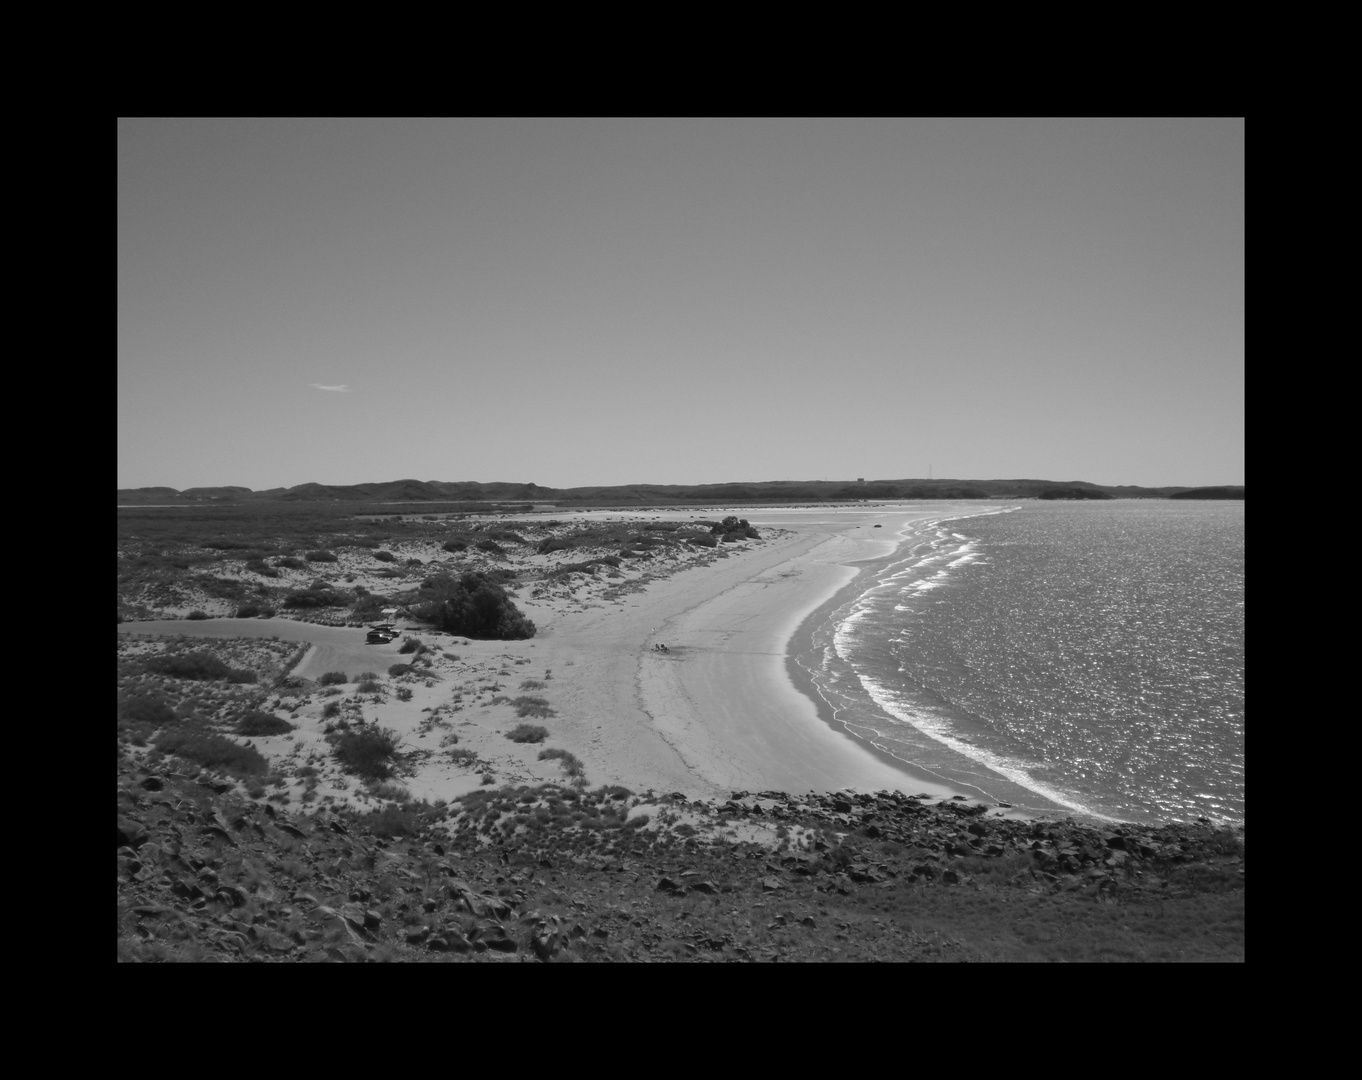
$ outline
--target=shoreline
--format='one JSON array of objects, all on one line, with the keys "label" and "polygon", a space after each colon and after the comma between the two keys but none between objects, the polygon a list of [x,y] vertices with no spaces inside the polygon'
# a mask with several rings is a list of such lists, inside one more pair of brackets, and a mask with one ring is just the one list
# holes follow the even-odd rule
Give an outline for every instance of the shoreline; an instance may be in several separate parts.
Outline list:
[{"label": "shoreline", "polygon": [[985,764],[963,754],[886,711],[863,686],[855,703],[867,713],[857,718],[864,723],[868,718],[876,724],[905,725],[932,748],[933,758],[958,759],[958,767],[952,770],[910,762],[864,737],[854,734],[838,714],[847,706],[834,704],[824,695],[814,677],[827,644],[817,641],[818,632],[832,621],[834,614],[873,587],[877,575],[889,566],[904,561],[906,546],[920,538],[916,531],[927,522],[938,523],[976,515],[930,515],[911,522],[902,522],[892,553],[855,561],[848,567],[854,574],[822,603],[804,617],[787,645],[786,670],[788,678],[815,706],[824,723],[835,732],[865,748],[902,773],[947,792],[946,798],[961,794],[970,801],[1007,806],[998,812],[1008,817],[1033,818],[1077,817],[1100,819],[1100,816],[1060,803],[997,772]]},{"label": "shoreline", "polygon": [[[867,563],[881,565],[901,550],[903,538],[880,538],[854,532],[895,519],[906,526],[903,512],[863,511],[843,515],[845,521],[755,519],[757,526],[794,528],[799,539],[797,551],[711,594],[664,621],[657,636],[672,651],[659,657],[646,653],[640,663],[640,695],[645,710],[689,768],[722,788],[782,790],[795,793],[811,790],[893,791],[932,798],[988,801],[988,796],[907,763],[845,729],[795,661],[814,621],[838,604],[861,577]],[[919,516],[935,520],[939,512]]]},{"label": "shoreline", "polygon": [[[556,717],[551,723],[552,743],[580,759],[590,781],[723,800],[738,791],[899,793],[995,804],[1020,802],[901,759],[849,729],[797,659],[813,648],[812,633],[886,565],[900,558],[916,527],[953,516],[950,509],[838,508],[757,510],[753,520],[767,538],[751,546],[738,544],[638,583],[643,588],[611,593],[608,579],[584,581],[581,596],[520,596],[516,602],[541,631],[526,641],[460,641],[434,633],[435,683],[407,682],[415,695],[404,700],[353,697],[367,718],[395,730],[424,753],[432,714],[450,711],[449,692],[464,689],[464,705],[452,709],[459,745],[469,747],[505,784],[545,782],[560,774],[557,766],[505,740],[512,706],[470,695],[470,687],[512,673],[540,679]],[[122,622],[119,637],[160,633],[201,637],[277,637],[314,646],[291,674],[314,679],[326,671],[382,671],[400,657],[397,644],[370,647],[358,629],[280,618]],[[414,798],[459,798],[485,778],[436,754],[407,781]],[[279,754],[304,745],[324,754],[320,697],[295,718],[306,721],[291,748],[283,739],[260,739],[262,749]],[[999,810],[1008,816],[1074,813],[1064,806],[1038,808],[1032,792],[1024,811]],[[324,792],[348,800],[341,788]]]}]

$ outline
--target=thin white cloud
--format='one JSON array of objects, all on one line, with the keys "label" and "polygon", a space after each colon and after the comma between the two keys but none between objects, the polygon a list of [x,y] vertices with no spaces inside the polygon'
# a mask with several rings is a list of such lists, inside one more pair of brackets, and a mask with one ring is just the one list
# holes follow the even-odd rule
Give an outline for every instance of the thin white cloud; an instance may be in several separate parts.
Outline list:
[{"label": "thin white cloud", "polygon": [[331,386],[313,383],[309,385],[322,390],[334,392],[345,393],[351,392],[349,386],[345,384]]}]

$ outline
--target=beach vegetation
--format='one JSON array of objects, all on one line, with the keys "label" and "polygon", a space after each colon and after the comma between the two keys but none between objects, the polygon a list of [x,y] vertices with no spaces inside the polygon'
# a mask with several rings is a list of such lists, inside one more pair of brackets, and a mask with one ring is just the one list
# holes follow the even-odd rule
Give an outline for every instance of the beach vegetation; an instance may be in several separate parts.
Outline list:
[{"label": "beach vegetation", "polygon": [[584,775],[584,767],[581,761],[568,751],[556,748],[545,748],[539,752],[538,760],[558,760],[566,774],[571,777],[579,777]]},{"label": "beach vegetation", "polygon": [[284,734],[295,729],[295,725],[272,714],[257,710],[252,710],[237,723],[236,733],[243,736],[268,736]]},{"label": "beach vegetation", "polygon": [[333,563],[338,562],[338,556],[333,552],[326,550],[314,550],[306,553],[306,561],[317,563],[315,562]]},{"label": "beach vegetation", "polygon": [[548,729],[542,726],[526,724],[520,724],[507,733],[507,738],[514,742],[521,743],[536,743],[544,741],[549,735]]},{"label": "beach vegetation", "polygon": [[264,775],[268,769],[268,761],[253,747],[246,747],[225,736],[199,732],[164,731],[153,740],[153,745],[163,754],[176,756],[208,769],[214,769],[239,778]]},{"label": "beach vegetation", "polygon": [[258,678],[254,671],[243,669],[233,669],[221,660],[206,653],[190,652],[191,653],[165,654],[149,658],[144,666],[148,672],[184,680],[218,681],[224,680],[230,683],[256,683]]},{"label": "beach vegetation", "polygon": [[471,638],[511,640],[534,637],[535,624],[523,615],[503,588],[485,575],[471,572],[457,576],[439,575],[422,583],[419,602],[412,607],[413,615],[449,633]]},{"label": "beach vegetation", "polygon": [[349,681],[348,677],[345,672],[337,671],[323,673],[318,679],[319,686],[331,686],[345,684]]},{"label": "beach vegetation", "polygon": [[284,596],[282,603],[285,608],[292,609],[303,609],[321,607],[340,606],[343,602],[341,598],[333,589],[320,587],[313,587],[307,589],[291,591]]},{"label": "beach vegetation", "polygon": [[398,757],[400,738],[394,731],[373,725],[350,728],[336,735],[333,745],[333,756],[345,771],[366,780],[385,780],[394,774],[393,761]]}]

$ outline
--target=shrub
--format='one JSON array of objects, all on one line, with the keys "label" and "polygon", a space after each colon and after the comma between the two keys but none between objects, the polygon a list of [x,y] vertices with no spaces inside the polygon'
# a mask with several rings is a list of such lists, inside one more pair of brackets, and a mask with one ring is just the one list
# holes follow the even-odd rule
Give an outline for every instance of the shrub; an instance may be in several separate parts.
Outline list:
[{"label": "shrub", "polygon": [[275,566],[288,569],[303,569],[305,564],[300,560],[294,557],[284,557],[276,560]]},{"label": "shrub", "polygon": [[266,736],[284,734],[295,729],[294,725],[272,714],[259,711],[252,711],[238,723],[236,730],[238,734],[245,736]]},{"label": "shrub", "polygon": [[382,688],[381,683],[375,678],[369,679],[361,679],[356,686],[359,693],[378,693]]},{"label": "shrub", "polygon": [[127,736],[135,746],[144,746],[149,736],[157,729],[176,722],[178,718],[169,704],[158,695],[139,695],[122,700],[119,704],[117,730],[119,736]]},{"label": "shrub", "polygon": [[373,551],[373,558],[379,561],[387,563],[394,562],[396,558],[394,554],[385,550]]},{"label": "shrub", "polygon": [[549,735],[548,729],[541,726],[521,724],[507,733],[507,737],[516,743],[536,743],[544,741]]},{"label": "shrub", "polygon": [[320,562],[333,563],[338,562],[338,557],[335,553],[324,550],[308,551],[305,557],[308,562]]},{"label": "shrub", "polygon": [[340,703],[332,701],[326,704],[323,710],[323,718],[333,718],[340,715]]},{"label": "shrub", "polygon": [[703,535],[697,535],[687,538],[692,545],[710,548],[717,547],[718,541],[716,537]]},{"label": "shrub", "polygon": [[466,541],[452,539],[445,542],[442,546],[442,550],[451,553],[457,553],[465,551],[468,546]]},{"label": "shrub", "polygon": [[413,665],[405,663],[398,663],[391,665],[388,669],[388,675],[395,678],[409,673],[413,671]]},{"label": "shrub", "polygon": [[334,606],[339,606],[342,602],[333,590],[316,587],[304,590],[293,590],[283,598],[283,607],[293,609]]},{"label": "shrub", "polygon": [[178,655],[164,655],[151,658],[146,662],[146,671],[180,679],[210,681],[224,679],[232,683],[253,683],[257,681],[256,673],[246,670],[232,669],[222,661],[207,654],[197,652]]},{"label": "shrub", "polygon": [[397,696],[400,701],[406,702],[412,700],[413,692],[410,688],[402,687],[397,690]]},{"label": "shrub", "polygon": [[219,735],[172,732],[166,732],[156,738],[154,744],[162,753],[175,755],[206,768],[219,769],[233,776],[244,777],[264,774],[268,767],[267,759],[252,747],[244,747],[230,739]]},{"label": "shrub", "polygon": [[325,673],[319,677],[318,681],[319,685],[324,686],[339,685],[348,683],[349,679],[345,672],[333,671]]},{"label": "shrub", "polygon": [[578,777],[584,775],[584,767],[581,761],[568,751],[554,748],[547,748],[539,752],[538,759],[543,760],[559,760],[566,774],[571,777]]},{"label": "shrub", "polygon": [[208,614],[201,610],[196,609],[190,612],[185,618],[189,620],[206,620],[210,618]]},{"label": "shrub", "polygon": [[505,550],[496,541],[489,539],[480,539],[475,545],[478,549],[489,553],[498,554],[505,554]]},{"label": "shrub", "polygon": [[534,623],[522,614],[504,590],[483,574],[465,573],[456,578],[445,574],[423,584],[423,600],[412,609],[417,617],[433,622],[447,632],[467,637],[490,638],[505,640],[531,638],[535,633]]},{"label": "shrub", "polygon": [[[420,831],[421,823],[419,816],[399,807],[390,805],[374,812],[364,821],[373,835],[386,839],[415,836]],[[394,798],[394,795],[379,795],[379,797]],[[383,785],[385,789],[396,785]]]},{"label": "shrub", "polygon": [[391,776],[394,770],[390,762],[397,754],[400,741],[395,732],[375,726],[366,726],[361,728],[352,728],[338,735],[333,751],[334,756],[344,770],[365,779],[382,780]]},{"label": "shrub", "polygon": [[525,696],[519,696],[510,703],[515,707],[518,718],[523,718],[527,717],[546,718],[556,715],[555,711],[550,707],[546,699],[541,697]]},{"label": "shrub", "polygon": [[404,639],[403,645],[398,649],[400,654],[418,653],[425,650],[420,640],[409,636]]},{"label": "shrub", "polygon": [[278,578],[279,574],[277,570],[271,567],[261,559],[248,560],[245,564],[245,570],[265,577]]},{"label": "shrub", "polygon": [[469,765],[475,764],[478,760],[476,752],[470,749],[456,747],[448,751],[451,760],[458,764]]},{"label": "shrub", "polygon": [[575,546],[573,542],[565,538],[551,537],[547,537],[536,546],[536,552],[540,554],[545,554],[557,551],[570,550]]}]

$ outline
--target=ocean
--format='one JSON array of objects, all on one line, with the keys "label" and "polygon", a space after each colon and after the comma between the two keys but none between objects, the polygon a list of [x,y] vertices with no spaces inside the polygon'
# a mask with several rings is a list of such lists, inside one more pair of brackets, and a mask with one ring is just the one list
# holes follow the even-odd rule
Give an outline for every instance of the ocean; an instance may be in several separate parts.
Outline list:
[{"label": "ocean", "polygon": [[1150,824],[1203,818],[1239,824],[1244,822],[1244,503],[1118,500],[943,507],[943,517],[905,525],[894,554],[865,564],[855,580],[802,627],[792,655],[846,731],[962,790],[1038,813]]}]

